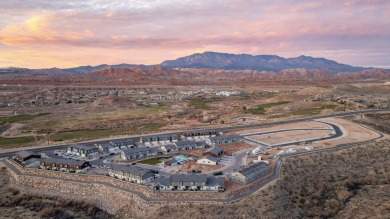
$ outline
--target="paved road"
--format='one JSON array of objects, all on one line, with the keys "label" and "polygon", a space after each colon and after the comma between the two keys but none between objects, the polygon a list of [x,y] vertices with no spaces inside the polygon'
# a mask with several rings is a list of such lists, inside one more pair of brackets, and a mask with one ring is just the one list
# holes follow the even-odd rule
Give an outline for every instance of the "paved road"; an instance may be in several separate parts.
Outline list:
[{"label": "paved road", "polygon": [[[237,126],[218,128],[213,129],[213,130],[220,131],[232,131],[251,128],[262,127],[273,126],[273,125],[293,123],[302,122],[310,120],[326,118],[334,117],[338,117],[358,114],[365,113],[384,111],[388,111],[386,110],[374,109],[370,110],[366,110],[346,112],[334,114],[324,115],[309,117],[295,119],[275,122],[256,124]],[[53,150],[63,148],[69,146],[69,144],[63,144],[65,145],[60,145],[45,147],[30,149],[26,150],[29,151],[39,153],[39,152],[49,150]],[[11,156],[16,152],[3,152],[5,153],[0,153],[0,159],[2,158],[6,158]],[[98,142],[109,142],[109,140],[105,141],[101,141],[83,142],[80,143],[90,145],[97,143]],[[183,132],[173,132],[171,133],[163,133],[166,134],[179,134]],[[157,133],[152,134],[157,136]],[[199,129],[198,131],[202,130],[203,129]],[[128,139],[126,138],[120,138],[123,139]],[[148,135],[144,135],[142,136],[146,136]]]}]

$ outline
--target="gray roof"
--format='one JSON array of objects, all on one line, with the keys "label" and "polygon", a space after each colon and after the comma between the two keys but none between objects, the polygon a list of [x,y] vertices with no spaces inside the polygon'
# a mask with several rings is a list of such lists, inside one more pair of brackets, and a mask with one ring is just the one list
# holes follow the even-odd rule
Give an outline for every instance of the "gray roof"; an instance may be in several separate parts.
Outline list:
[{"label": "gray roof", "polygon": [[155,185],[170,186],[171,186],[171,183],[170,178],[162,177],[160,178],[156,178],[155,181]]},{"label": "gray roof", "polygon": [[170,181],[173,182],[207,182],[207,175],[205,174],[174,174],[170,176]]},{"label": "gray roof", "polygon": [[189,145],[196,145],[196,141],[177,141],[179,142],[175,142],[175,144],[177,147],[181,147]]},{"label": "gray roof", "polygon": [[225,185],[224,178],[222,177],[209,176],[207,179],[207,186],[216,186],[225,187]]},{"label": "gray roof", "polygon": [[206,152],[209,152],[217,155],[218,154],[224,151],[220,148],[221,147],[216,146],[214,147],[213,147],[207,150]]},{"label": "gray roof", "polygon": [[175,158],[171,158],[167,160],[164,160],[164,162],[168,162],[172,164],[173,163],[177,163],[177,160]]},{"label": "gray roof", "polygon": [[205,158],[210,160],[214,162],[218,162],[220,160],[218,158],[211,156],[207,156],[200,158],[201,159]]},{"label": "gray roof", "polygon": [[39,159],[34,158],[30,159],[24,162],[25,165],[28,165],[38,161],[40,161],[40,159]]},{"label": "gray roof", "polygon": [[196,146],[202,146],[206,145],[206,142],[204,141],[199,141],[195,143],[198,145]]},{"label": "gray roof", "polygon": [[103,148],[108,148],[106,149],[111,148],[114,146],[109,143],[103,143],[99,145]]},{"label": "gray roof", "polygon": [[238,172],[245,176],[246,176],[252,173],[253,172],[258,171],[260,169],[268,168],[268,165],[267,164],[263,162],[258,162],[260,163],[256,163],[249,166],[247,166],[237,171]]},{"label": "gray roof", "polygon": [[135,153],[142,152],[150,151],[151,149],[152,148],[142,147],[138,147],[140,148],[135,148],[123,150],[124,153],[127,154],[131,154]]},{"label": "gray roof", "polygon": [[219,135],[221,136],[210,137],[210,140],[221,140],[228,139],[241,138],[241,136],[239,135]]},{"label": "gray roof", "polygon": [[38,155],[32,152],[26,151],[20,151],[16,153],[16,157],[17,156],[24,158],[25,158],[32,155],[37,155],[38,157]]},{"label": "gray roof", "polygon": [[65,165],[69,165],[80,166],[86,162],[87,161],[79,161],[71,159],[54,158],[45,158],[40,162],[50,163],[61,164]]},{"label": "gray roof", "polygon": [[147,169],[144,169],[140,167],[134,166],[117,165],[113,165],[111,169],[109,170],[121,171],[125,173],[127,173],[133,175],[141,176],[141,177],[148,173],[151,173],[151,171]]},{"label": "gray roof", "polygon": [[197,133],[201,133],[214,132],[218,132],[215,130],[209,129],[211,130],[192,130],[183,132],[186,134]]},{"label": "gray roof", "polygon": [[96,148],[92,146],[80,145],[71,145],[68,147],[84,150],[89,150],[96,149]]},{"label": "gray roof", "polygon": [[163,147],[167,149],[176,149],[176,145],[170,144],[162,146]]}]

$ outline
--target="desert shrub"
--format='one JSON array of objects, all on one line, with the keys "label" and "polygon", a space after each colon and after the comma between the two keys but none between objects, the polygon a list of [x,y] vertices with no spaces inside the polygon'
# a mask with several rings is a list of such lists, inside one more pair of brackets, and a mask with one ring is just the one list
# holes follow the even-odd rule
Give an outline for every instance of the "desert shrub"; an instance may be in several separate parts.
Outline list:
[{"label": "desert shrub", "polygon": [[15,195],[19,194],[20,190],[17,188],[13,187],[9,187],[8,190],[10,193],[11,191],[11,194],[15,196]]}]

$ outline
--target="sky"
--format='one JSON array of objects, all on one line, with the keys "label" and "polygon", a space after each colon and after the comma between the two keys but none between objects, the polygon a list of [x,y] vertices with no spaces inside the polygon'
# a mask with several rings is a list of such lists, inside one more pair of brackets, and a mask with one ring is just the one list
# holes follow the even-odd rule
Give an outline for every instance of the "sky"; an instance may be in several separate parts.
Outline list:
[{"label": "sky", "polygon": [[193,54],[208,51],[255,55],[268,54],[290,57],[302,55],[328,58],[339,62],[357,66],[390,67],[390,0],[384,0],[196,0],[81,0],[0,0],[0,67],[9,67],[46,68],[57,67],[64,68],[85,65],[112,64],[126,63],[133,64],[155,64]]}]

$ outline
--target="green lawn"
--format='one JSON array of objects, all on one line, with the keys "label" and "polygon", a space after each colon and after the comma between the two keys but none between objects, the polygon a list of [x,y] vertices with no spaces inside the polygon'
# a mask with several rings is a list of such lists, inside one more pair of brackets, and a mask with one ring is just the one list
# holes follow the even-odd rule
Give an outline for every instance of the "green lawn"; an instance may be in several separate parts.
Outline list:
[{"label": "green lawn", "polygon": [[151,165],[156,165],[161,162],[161,158],[157,157],[153,158],[151,158],[144,160],[136,162],[139,163]]},{"label": "green lawn", "polygon": [[84,138],[85,139],[90,139],[97,138],[106,137],[114,135],[120,135],[127,134],[132,131],[154,131],[159,129],[165,125],[161,124],[153,123],[154,124],[150,124],[138,127],[125,129],[109,130],[95,130],[79,131],[71,132],[59,133],[55,133],[50,135],[50,140],[55,141],[62,141],[67,140]]},{"label": "green lawn", "polygon": [[325,106],[309,108],[300,110],[292,113],[294,115],[313,115],[320,114],[322,110],[327,109],[333,109],[337,107],[336,105],[325,105]]},{"label": "green lawn", "polygon": [[285,101],[281,101],[279,102],[267,103],[256,106],[258,107],[254,109],[248,109],[248,113],[249,112],[253,114],[263,114],[265,113],[267,108],[270,108],[275,106],[282,105],[290,103],[291,102]]},{"label": "green lawn", "polygon": [[191,106],[192,105],[197,109],[207,109],[209,108],[207,104],[208,101],[202,100],[194,100],[191,102]]},{"label": "green lawn", "polygon": [[6,138],[0,137],[0,145],[4,145],[19,144],[34,142],[35,140],[35,138],[31,136],[27,136],[29,137],[20,137],[10,138]]},{"label": "green lawn", "polygon": [[26,121],[30,120],[46,115],[51,114],[49,113],[40,113],[42,114],[25,115],[19,115],[8,117],[0,117],[0,125],[7,123],[12,123]]}]

